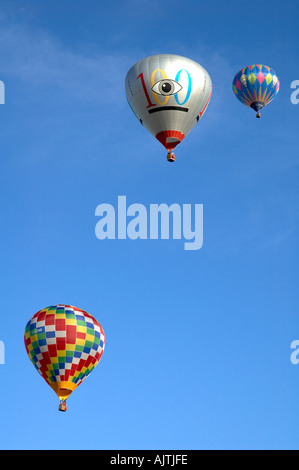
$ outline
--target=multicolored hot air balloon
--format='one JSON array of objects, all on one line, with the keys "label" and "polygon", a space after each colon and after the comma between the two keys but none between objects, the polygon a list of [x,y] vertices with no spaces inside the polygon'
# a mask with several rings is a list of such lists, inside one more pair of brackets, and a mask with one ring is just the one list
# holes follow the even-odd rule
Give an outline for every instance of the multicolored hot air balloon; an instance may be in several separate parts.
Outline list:
[{"label": "multicolored hot air balloon", "polygon": [[273,69],[265,65],[254,64],[241,69],[234,78],[232,85],[233,91],[238,100],[245,105],[255,110],[257,119],[261,117],[260,110],[272,101],[278,92],[279,90],[280,83],[276,74]]},{"label": "multicolored hot air balloon", "polygon": [[60,400],[59,411],[66,411],[66,400],[69,396],[87,377],[99,362],[103,353],[105,345],[105,337],[103,329],[96,319],[85,311],[69,305],[55,305],[43,309],[37,312],[28,322],[25,329],[24,340],[27,353],[31,361],[37,370],[58,396]]},{"label": "multicolored hot air balloon", "polygon": [[208,105],[212,91],[212,84],[209,74],[202,66],[190,59],[181,56],[169,54],[152,55],[138,62],[128,72],[125,81],[125,89],[128,102],[137,118],[141,123],[168,151],[167,160],[172,162],[176,159],[172,151],[185,137],[202,117]]}]

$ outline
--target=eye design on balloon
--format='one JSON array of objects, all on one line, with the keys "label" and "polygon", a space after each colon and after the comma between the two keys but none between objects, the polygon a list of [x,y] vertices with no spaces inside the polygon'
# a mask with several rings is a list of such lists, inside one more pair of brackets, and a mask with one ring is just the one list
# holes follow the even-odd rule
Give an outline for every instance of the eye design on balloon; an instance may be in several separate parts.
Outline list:
[{"label": "eye design on balloon", "polygon": [[174,80],[168,79],[162,79],[157,82],[152,86],[151,90],[155,93],[165,96],[173,95],[179,92],[182,88],[182,87],[179,83]]}]

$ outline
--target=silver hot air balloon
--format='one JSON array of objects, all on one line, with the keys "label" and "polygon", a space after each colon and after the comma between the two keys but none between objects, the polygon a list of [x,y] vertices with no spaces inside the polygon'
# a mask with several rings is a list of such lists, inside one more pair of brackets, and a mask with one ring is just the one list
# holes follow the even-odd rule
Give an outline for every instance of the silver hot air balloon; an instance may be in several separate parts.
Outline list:
[{"label": "silver hot air balloon", "polygon": [[185,137],[200,119],[208,106],[212,91],[212,84],[209,74],[201,65],[190,59],[181,56],[169,54],[152,55],[138,62],[128,71],[125,81],[126,96],[129,104],[139,121],[151,134],[155,136],[168,151],[167,158],[170,162],[176,161],[173,150]]}]

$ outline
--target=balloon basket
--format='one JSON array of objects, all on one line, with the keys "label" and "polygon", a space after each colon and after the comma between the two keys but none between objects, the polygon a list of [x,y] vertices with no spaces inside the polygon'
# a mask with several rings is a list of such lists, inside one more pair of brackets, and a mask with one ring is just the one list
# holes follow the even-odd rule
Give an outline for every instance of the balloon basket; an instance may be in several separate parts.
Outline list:
[{"label": "balloon basket", "polygon": [[67,412],[66,400],[61,400],[59,406],[59,411],[65,412],[66,410]]},{"label": "balloon basket", "polygon": [[167,160],[170,162],[174,162],[175,160],[175,156],[172,152],[168,152],[167,156]]},{"label": "balloon basket", "polygon": [[261,114],[259,113],[257,113],[256,116],[256,118],[261,118]]}]

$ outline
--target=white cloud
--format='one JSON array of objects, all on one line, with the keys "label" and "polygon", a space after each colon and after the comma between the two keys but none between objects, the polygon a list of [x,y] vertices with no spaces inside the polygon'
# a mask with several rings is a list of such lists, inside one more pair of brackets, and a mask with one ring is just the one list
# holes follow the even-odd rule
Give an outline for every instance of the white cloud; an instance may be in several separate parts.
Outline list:
[{"label": "white cloud", "polygon": [[3,11],[0,17],[2,25],[0,32],[0,53],[2,60],[1,77],[5,76],[6,81],[14,80],[14,86],[33,88],[39,92],[36,96],[43,94],[43,98],[50,96],[53,90],[63,92],[65,98],[69,96],[74,99],[84,100],[90,102],[116,102],[124,93],[124,77],[133,60],[123,54],[101,50],[96,54],[88,55],[89,51],[82,53],[68,48],[55,37],[41,30],[31,29],[17,23],[8,21]]}]

